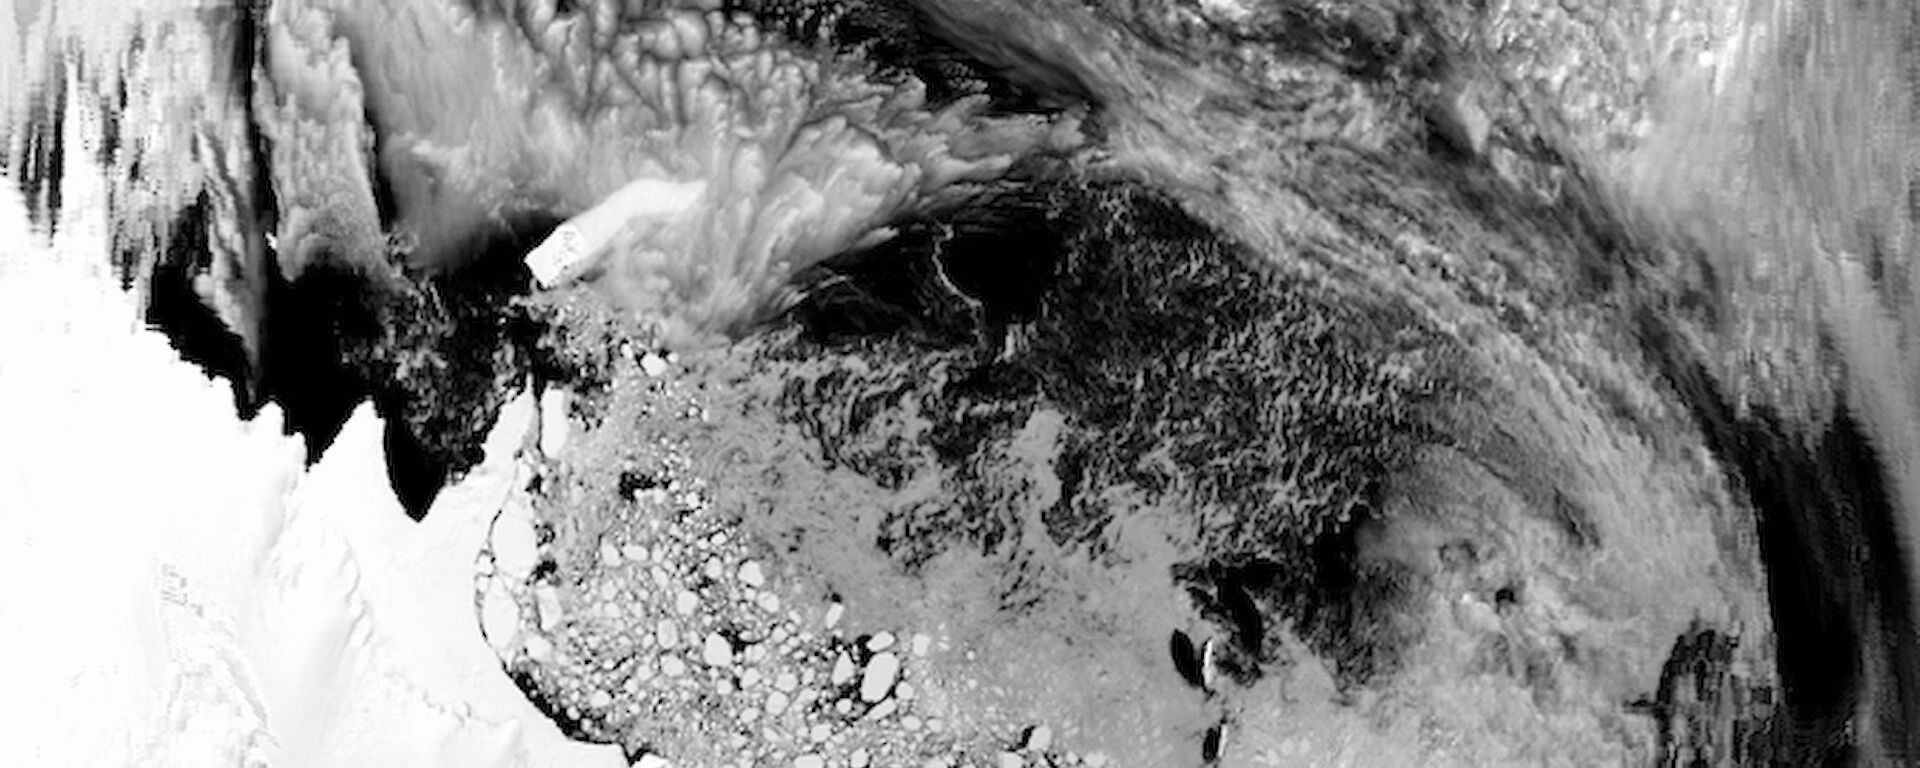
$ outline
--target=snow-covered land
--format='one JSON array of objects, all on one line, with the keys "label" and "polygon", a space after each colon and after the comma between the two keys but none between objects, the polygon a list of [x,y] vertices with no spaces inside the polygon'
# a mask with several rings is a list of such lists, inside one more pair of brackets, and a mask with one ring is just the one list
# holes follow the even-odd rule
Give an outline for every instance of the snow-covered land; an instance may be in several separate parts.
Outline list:
[{"label": "snow-covered land", "polygon": [[250,423],[235,418],[229,387],[179,359],[161,334],[140,327],[132,301],[117,289],[106,261],[99,181],[89,173],[72,173],[65,192],[73,202],[52,240],[29,233],[20,200],[9,181],[0,204],[0,478],[0,618],[0,650],[14,667],[0,693],[0,766],[598,766],[623,764],[617,749],[569,742],[518,693],[477,631],[472,598],[473,558],[516,470],[512,454],[532,422],[532,402],[515,403],[490,437],[487,462],[442,496],[424,525],[406,519],[387,487],[377,418],[368,406],[357,412],[323,462],[303,470],[299,439],[283,436],[273,406]]},{"label": "snow-covered land", "polygon": [[[0,683],[0,765],[411,765],[868,766],[1807,765],[1920,755],[1920,661],[1912,558],[1920,549],[1920,269],[1914,269],[1918,159],[1911,15],[1897,3],[1563,2],[971,0],[594,0],[16,0],[0,17],[0,169],[21,181],[0,235],[0,455],[0,647],[23,669]],[[233,378],[259,416],[181,358]],[[531,380],[549,399],[509,401]]]}]

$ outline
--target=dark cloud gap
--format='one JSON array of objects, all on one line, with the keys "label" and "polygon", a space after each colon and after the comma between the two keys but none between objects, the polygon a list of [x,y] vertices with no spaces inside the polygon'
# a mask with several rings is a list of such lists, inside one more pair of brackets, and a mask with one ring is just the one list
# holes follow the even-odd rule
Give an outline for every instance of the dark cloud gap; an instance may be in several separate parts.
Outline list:
[{"label": "dark cloud gap", "polygon": [[[823,44],[843,54],[857,53],[873,64],[880,79],[897,82],[909,77],[924,83],[929,100],[937,107],[969,96],[987,96],[987,114],[1046,113],[1093,101],[1093,89],[1072,73],[1034,60],[991,62],[970,47],[964,33],[942,22],[935,9],[915,0],[851,0],[847,2],[823,2],[819,0],[737,0],[724,5],[729,13],[744,13],[766,28],[802,45]],[[1035,66],[1047,72],[1022,71]]]},{"label": "dark cloud gap", "polygon": [[968,10],[960,6],[926,0],[900,0],[916,8],[915,29],[927,38],[943,42],[960,52],[982,72],[991,73],[994,82],[1014,93],[1022,93],[1045,109],[1058,110],[1082,106],[1096,112],[1103,106],[1102,94],[1093,81],[1102,75],[1087,71],[1091,63],[1079,59],[1083,52],[1071,50],[1060,40],[1022,40],[1021,30],[1004,28],[1005,20],[986,20],[967,17]]},{"label": "dark cloud gap", "polygon": [[297,280],[287,281],[274,270],[268,282],[264,339],[261,353],[263,398],[281,406],[286,431],[304,437],[308,463],[317,462],[337,437],[355,406],[368,395],[368,383],[345,363],[351,341],[374,337],[378,330],[369,303],[369,281],[333,257],[321,257],[308,266]]},{"label": "dark cloud gap", "polygon": [[[474,232],[454,248],[466,256],[411,270],[400,257],[390,265],[362,264],[355,255],[321,252],[291,281],[269,262],[261,324],[259,369],[250,370],[238,341],[192,288],[193,279],[212,268],[207,240],[212,208],[204,196],[177,215],[169,256],[155,269],[156,301],[149,320],[187,360],[234,383],[236,411],[249,419],[268,401],[280,406],[288,433],[302,436],[311,463],[327,452],[357,405],[370,400],[386,420],[390,481],[407,514],[419,520],[441,488],[480,460],[478,448],[513,385],[510,373],[538,363],[539,324],[513,303],[530,289],[522,257],[563,221],[551,213],[527,210]],[[910,331],[941,344],[973,344],[992,329],[1032,317],[1049,282],[1060,240],[1052,232],[1043,184],[998,184],[960,205],[897,223],[901,236],[876,248],[830,260],[823,274],[834,286],[817,291],[795,313],[824,338]],[[937,85],[958,96],[993,91],[1011,109],[1034,103],[1004,87],[949,46],[928,59],[895,63],[945,77]],[[279,202],[266,166],[270,150],[258,123],[250,120],[245,134],[257,168],[249,193],[262,231],[275,230]],[[221,18],[231,37],[232,71],[251,74],[263,43],[258,16],[250,6]],[[377,162],[369,169],[382,229],[392,230],[402,215],[392,182]],[[251,104],[252,77],[237,77],[228,98]],[[364,116],[379,150],[380,107],[369,99]],[[41,99],[41,118],[58,121],[60,101]],[[896,21],[913,12],[906,4],[887,4]],[[33,136],[58,138],[57,126],[35,126]],[[438,361],[435,365],[413,365],[414,358]]]},{"label": "dark cloud gap", "polygon": [[148,326],[163,333],[183,360],[198,366],[211,377],[225,379],[231,384],[236,411],[251,415],[251,397],[244,383],[253,379],[244,344],[200,297],[194,288],[194,278],[211,268],[212,255],[207,245],[210,234],[210,201],[204,192],[175,218],[170,240],[146,281],[148,294],[145,321]]},{"label": "dark cloud gap", "polygon": [[[271,144],[252,109],[259,86],[255,73],[266,44],[266,34],[261,17],[267,8],[264,2],[238,2],[234,22],[237,26],[234,36],[234,58],[236,95],[243,112],[247,115],[245,135],[248,144],[247,151],[256,170],[253,176],[251,189],[245,190],[252,197],[257,226],[263,232],[277,232],[279,225],[279,201],[270,170]],[[268,260],[273,261],[271,252]]]},{"label": "dark cloud gap", "polygon": [[[1738,415],[1703,363],[1690,358],[1664,322],[1647,314],[1639,318],[1640,338],[1700,427],[1709,447],[1728,467],[1755,510],[1776,637],[1777,669],[1782,684],[1786,724],[1780,746],[1789,765],[1854,765],[1866,754],[1920,755],[1910,724],[1920,721],[1920,644],[1916,644],[1905,556],[1898,550],[1898,514],[1881,477],[1881,461],[1853,415],[1842,405],[1824,432],[1804,439],[1766,405],[1752,405],[1750,415]],[[1870,698],[1880,722],[1881,744],[1859,744],[1854,723],[1857,706]]]},{"label": "dark cloud gap", "polygon": [[831,30],[833,24],[849,7],[849,3],[830,0],[723,0],[720,11],[728,16],[743,14],[753,19],[766,30],[776,32],[795,42],[808,43],[820,41],[823,33]]},{"label": "dark cloud gap", "polygon": [[1313,3],[1291,1],[1278,4],[1280,21],[1262,27],[1276,37],[1268,41],[1324,59],[1359,77],[1384,80],[1395,75],[1422,76],[1445,64],[1437,46],[1434,20],[1427,4],[1417,3],[1378,6]]},{"label": "dark cloud gap", "polygon": [[1032,320],[1039,314],[1043,298],[1050,288],[1066,243],[1049,197],[1054,194],[1050,186],[1038,183],[1000,192],[944,221],[935,241],[938,260],[956,287],[982,304],[985,322],[994,327]]},{"label": "dark cloud gap", "polygon": [[[934,16],[914,0],[849,0],[843,3],[820,0],[730,0],[722,4],[721,14],[750,18],[760,29],[801,47],[821,46],[825,55],[858,54],[873,65],[879,80],[898,83],[911,76],[925,85],[928,99],[936,108],[966,97],[985,96],[989,100],[983,114],[1032,114],[1054,112],[1064,106],[1090,101],[1092,90],[1076,78],[1058,75],[1037,80],[988,64],[940,29]],[[483,0],[470,0],[466,6],[481,19],[504,19],[524,27],[525,10]],[[554,3],[556,18],[588,13],[581,4],[560,0]],[[1041,82],[1073,84],[1068,88],[1035,88]]]},{"label": "dark cloud gap", "polygon": [[[98,134],[99,144],[94,160],[103,167],[112,167],[122,146],[123,116],[129,101],[128,78],[117,78],[112,86],[112,90],[99,95],[98,113],[103,128]],[[128,57],[138,56],[140,51],[144,49],[144,38],[135,33],[128,42]]]},{"label": "dark cloud gap", "polygon": [[[495,386],[525,354],[539,333],[527,325],[512,299],[531,290],[522,257],[563,220],[543,211],[521,211],[473,233],[458,246],[467,256],[425,271],[405,268],[403,257],[387,265],[360,263],[364,256],[319,252],[297,280],[286,281],[271,258],[264,323],[260,399],[281,405],[289,432],[305,438],[309,463],[320,460],[356,407],[370,399],[387,422],[385,435],[390,483],[405,512],[419,521],[441,489],[481,459],[479,447],[512,388]],[[247,137],[257,167],[252,190],[262,229],[276,229],[279,205],[267,165],[270,147],[257,121],[249,120]],[[251,73],[265,40],[256,9],[248,5],[232,15],[235,72]],[[367,167],[382,229],[392,231],[400,215],[394,187],[379,161]],[[381,136],[378,107],[369,100],[363,118],[373,142],[369,156],[379,158]],[[253,78],[241,76],[236,97],[251,103]],[[422,378],[421,371],[438,371],[438,375]],[[433,361],[413,368],[413,359]]]},{"label": "dark cloud gap", "polygon": [[[1355,533],[1363,526],[1360,522],[1328,529],[1289,551],[1277,548],[1265,553],[1227,554],[1212,560],[1179,564],[1172,573],[1177,583],[1184,585],[1202,615],[1229,634],[1230,642],[1216,646],[1220,670],[1245,686],[1263,677],[1262,665],[1273,660],[1271,645],[1265,641],[1265,613],[1277,615],[1316,653],[1332,662],[1336,682],[1345,690],[1362,686],[1400,669],[1400,653],[1415,639],[1391,620],[1405,596],[1402,586],[1388,574],[1362,564]],[[1261,596],[1264,608],[1254,602],[1254,596]]]},{"label": "dark cloud gap", "polygon": [[[1148,373],[1169,350],[1206,347],[1220,328],[1261,330],[1257,318],[1326,311],[1358,326],[1354,313],[1320,306],[1292,286],[1276,288],[1217,234],[1150,190],[1131,190],[1123,231],[1093,235],[1074,207],[1092,197],[1076,180],[1027,178],[982,189],[964,203],[895,220],[895,238],[823,261],[795,281],[804,296],[790,313],[814,342],[837,343],[897,335],[938,347],[979,347],[1015,326],[1039,326],[1042,350],[967,382],[983,400],[1047,386],[1083,420],[1111,426],[1121,419],[1102,409],[1133,395],[1101,368]],[[203,193],[177,217],[152,274],[146,318],[186,360],[234,384],[236,409],[249,418],[268,400],[282,405],[288,430],[305,438],[310,463],[325,454],[357,404],[371,400],[384,417],[389,481],[407,515],[420,521],[442,488],[480,460],[479,444],[525,373],[539,371],[540,322],[515,304],[529,289],[522,257],[561,221],[537,211],[475,232],[454,250],[472,257],[426,272],[323,255],[296,281],[269,273],[260,371],[251,371],[239,340],[194,291],[194,278],[210,270],[208,197]],[[1807,440],[1764,406],[1742,416],[1664,321],[1646,316],[1640,337],[1757,513],[1786,705],[1783,749],[1792,765],[1849,765],[1869,748],[1920,756],[1920,650],[1897,514],[1874,446],[1844,406],[1826,430]],[[1341,684],[1360,685],[1393,668],[1405,640],[1387,620],[1401,594],[1393,574],[1372,571],[1358,559],[1353,533],[1373,517],[1371,496],[1408,447],[1426,437],[1402,413],[1379,415],[1319,414],[1338,434],[1309,448],[1339,457],[1344,474],[1330,480],[1355,507],[1340,523],[1264,531],[1174,572],[1241,654],[1224,657],[1225,672],[1249,680],[1259,676],[1271,612],[1299,628],[1310,647],[1334,660]],[[935,104],[986,95],[992,113],[1046,113],[1096,98],[1073,71],[1015,57],[993,63],[920,1],[868,0],[848,3],[748,2],[732,4],[801,41],[821,40],[868,57],[884,77],[922,81]],[[1442,71],[1447,65],[1417,15],[1356,18],[1302,3],[1285,4],[1270,38],[1245,38],[1326,58],[1360,78],[1383,79]],[[56,55],[51,75],[31,100],[17,182],[36,220],[50,225],[60,214],[68,63]],[[1063,497],[1044,521],[1060,545],[1095,538],[1104,524],[1071,502],[1086,479],[1121,466],[1153,437],[1116,429],[1112,443],[1072,446],[1060,461]],[[1592,513],[1555,491],[1552,510],[1571,541],[1599,547]],[[233,67],[251,73],[261,35],[251,3],[238,12]],[[392,181],[377,158],[369,168],[381,227],[391,231],[401,216]],[[1198,389],[1180,395],[1197,403],[1235,403],[1277,381],[1265,372],[1232,371],[1253,384],[1241,391]],[[1580,275],[1586,293],[1621,291],[1637,269],[1603,262]],[[1696,316],[1714,311],[1715,276],[1705,264],[1679,306]],[[1632,254],[1635,237],[1599,223],[1578,233],[1600,252]],[[1871,696],[1885,745],[1856,744],[1854,707]],[[1205,479],[1215,502],[1227,502],[1264,464]],[[260,172],[250,190],[268,232],[278,207],[269,173]],[[1343,355],[1340,338],[1301,341],[1301,366]],[[943,432],[953,458],[966,458],[983,441],[986,428]],[[1184,678],[1197,680],[1192,639],[1176,632],[1169,649]],[[1192,280],[1155,270],[1185,258],[1218,268]],[[1169,399],[1171,405],[1240,429],[1248,420]],[[1525,589],[1509,585],[1496,595],[1502,606],[1527,600]],[[250,124],[251,152],[264,168],[266,139]],[[252,79],[238,76],[231,97],[251,104]],[[112,99],[104,155],[115,155]],[[1167,478],[1141,474],[1141,487],[1160,491]],[[369,128],[382,124],[371,98],[364,119]],[[1869,253],[1876,283],[1885,253]],[[1267,302],[1218,302],[1257,293]],[[1442,143],[1433,154],[1466,159]],[[1221,732],[1206,734],[1217,754]]]},{"label": "dark cloud gap", "polygon": [[935,104],[944,104],[970,96],[988,96],[989,113],[1043,113],[1055,111],[1066,102],[1088,102],[1091,91],[1083,87],[1076,93],[1044,93],[1017,83],[1004,72],[997,71],[949,40],[937,34],[925,11],[909,0],[876,0],[850,5],[833,26],[833,37],[840,45],[858,49],[877,65],[882,76],[912,76],[925,84],[928,96]]},{"label": "dark cloud gap", "polygon": [[456,269],[391,278],[390,299],[380,308],[382,333],[375,341],[347,351],[348,364],[367,381],[372,401],[386,422],[385,440],[390,483],[405,512],[416,521],[423,519],[438,493],[484,459],[483,443],[506,403],[521,390],[533,368],[542,328],[516,299],[529,293],[532,281],[520,257],[560,221],[551,215],[528,215],[489,233],[469,246],[475,255]]},{"label": "dark cloud gap", "polygon": [[902,334],[935,345],[962,344],[986,338],[1012,324],[1031,320],[1037,314],[1042,296],[1050,289],[1059,256],[1065,247],[1052,201],[1054,182],[1032,180],[996,186],[960,205],[931,213],[911,215],[890,225],[899,233],[882,244],[834,256],[796,276],[795,283],[806,297],[790,312],[815,341],[843,341],[864,337]]},{"label": "dark cloud gap", "polygon": [[56,49],[49,53],[49,72],[44,81],[35,87],[28,97],[29,106],[24,123],[24,138],[16,181],[17,187],[25,202],[30,221],[50,232],[56,227],[63,206],[62,185],[66,170],[65,124],[68,99],[68,61]]},{"label": "dark cloud gap", "polygon": [[[1775,729],[1779,721],[1761,714],[1775,704],[1771,696],[1756,696],[1728,683],[1735,673],[1736,653],[1743,640],[1742,636],[1719,631],[1699,622],[1677,637],[1661,671],[1654,698],[1631,703],[1630,710],[1651,715],[1655,720],[1661,766],[1715,765],[1756,766],[1782,765],[1774,758],[1779,737]],[[1724,712],[1732,712],[1732,728],[1727,728],[1713,718]]]},{"label": "dark cloud gap", "polygon": [[413,432],[403,420],[389,418],[383,426],[383,448],[390,486],[406,515],[415,522],[422,521],[453,471],[447,457],[434,451],[427,441]]},{"label": "dark cloud gap", "polygon": [[410,276],[397,269],[361,264],[337,254],[319,253],[298,279],[289,281],[273,269],[268,278],[258,398],[248,401],[239,383],[248,380],[246,359],[237,339],[192,290],[192,280],[210,266],[207,238],[209,207],[204,197],[175,219],[173,241],[153,276],[154,296],[148,319],[188,360],[234,383],[236,411],[250,419],[266,401],[280,406],[286,431],[304,438],[309,464],[324,457],[357,405],[370,400],[387,421],[388,477],[403,508],[418,521],[441,489],[483,458],[480,448],[501,407],[523,380],[542,329],[514,300],[530,288],[520,254],[559,221],[552,217],[529,217],[482,247],[484,254],[462,269],[434,276]]},{"label": "dark cloud gap", "polygon": [[216,39],[227,43],[227,69],[222,80],[230,102],[245,110],[253,104],[251,97],[255,89],[254,67],[258,58],[261,32],[259,15],[264,8],[256,8],[254,2],[237,2],[230,5],[216,6],[202,12],[207,18],[205,27],[215,31]]}]

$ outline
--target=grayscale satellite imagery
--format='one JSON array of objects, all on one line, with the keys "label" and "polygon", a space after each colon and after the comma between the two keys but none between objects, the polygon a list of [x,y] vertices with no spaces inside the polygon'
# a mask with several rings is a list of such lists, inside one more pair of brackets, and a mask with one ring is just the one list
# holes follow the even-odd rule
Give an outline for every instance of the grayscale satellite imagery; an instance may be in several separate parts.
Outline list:
[{"label": "grayscale satellite imagery", "polygon": [[1006,768],[1399,767],[1895,768],[1920,765],[1920,256],[1920,4],[1909,0],[11,0],[0,4],[0,584],[0,765],[9,768]]}]

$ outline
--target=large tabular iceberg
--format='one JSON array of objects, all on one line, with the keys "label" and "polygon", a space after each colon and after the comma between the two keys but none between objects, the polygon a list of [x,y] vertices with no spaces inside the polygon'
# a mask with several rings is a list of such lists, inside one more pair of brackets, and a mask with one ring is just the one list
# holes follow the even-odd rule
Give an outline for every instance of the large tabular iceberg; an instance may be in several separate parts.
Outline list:
[{"label": "large tabular iceberg", "polygon": [[1319,0],[279,0],[275,2],[44,0],[0,17],[0,157],[36,235],[1,238],[0,483],[14,596],[3,604],[39,703],[26,717],[47,743],[0,744],[46,762],[494,763],[1021,764],[1799,764],[1920,748],[1920,650],[1912,564],[1920,465],[1915,246],[1912,14],[1902,3]]}]

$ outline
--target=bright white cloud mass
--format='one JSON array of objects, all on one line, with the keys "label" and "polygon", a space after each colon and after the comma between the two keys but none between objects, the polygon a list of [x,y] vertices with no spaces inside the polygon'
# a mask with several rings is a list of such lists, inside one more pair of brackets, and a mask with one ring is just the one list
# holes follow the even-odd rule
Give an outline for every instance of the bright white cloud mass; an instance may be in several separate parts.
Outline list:
[{"label": "bright white cloud mass", "polygon": [[805,768],[1676,765],[1741,768],[1920,755],[1920,268],[1917,17],[1902,0],[191,0],[11,0],[0,4],[0,646],[0,766],[767,766]]}]

